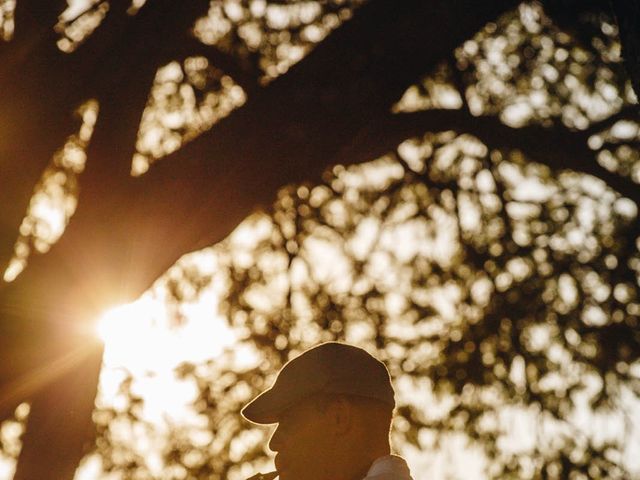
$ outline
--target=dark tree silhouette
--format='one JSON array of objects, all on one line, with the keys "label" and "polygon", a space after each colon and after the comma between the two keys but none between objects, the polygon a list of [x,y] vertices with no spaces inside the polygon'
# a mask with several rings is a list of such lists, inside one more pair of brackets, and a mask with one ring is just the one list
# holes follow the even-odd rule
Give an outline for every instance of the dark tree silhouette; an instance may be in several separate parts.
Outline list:
[{"label": "dark tree silhouette", "polygon": [[[80,41],[72,19],[59,19],[64,2],[18,0],[13,39],[1,45],[0,153],[3,185],[0,194],[0,262],[9,265],[17,235],[33,190],[48,162],[64,144],[86,151],[86,168],[77,181],[79,204],[64,233],[45,255],[29,255],[27,268],[0,289],[0,343],[7,360],[0,367],[0,412],[7,417],[21,400],[31,400],[32,409],[16,478],[70,478],[80,458],[94,398],[101,350],[90,342],[86,325],[106,307],[135,298],[183,254],[219,241],[258,205],[268,204],[279,186],[319,177],[327,165],[357,163],[387,153],[411,135],[450,129],[480,138],[482,155],[446,147],[456,136],[428,137],[423,143],[450,160],[441,168],[428,166],[426,153],[406,159],[403,177],[387,184],[389,191],[371,193],[361,207],[371,208],[378,196],[415,195],[419,214],[431,219],[433,209],[458,217],[462,248],[454,263],[415,269],[416,281],[462,284],[460,304],[471,303],[471,279],[485,269],[498,290],[506,272],[513,277],[505,290],[478,308],[483,321],[464,316],[448,339],[416,338],[404,348],[418,349],[433,340],[447,364],[396,364],[396,372],[412,372],[460,395],[449,420],[424,419],[408,405],[399,412],[409,422],[408,437],[424,428],[459,429],[460,421],[481,418],[480,403],[463,395],[468,384],[480,388],[505,379],[505,373],[486,374],[480,353],[499,358],[503,371],[523,362],[538,369],[525,388],[516,381],[501,394],[534,404],[562,419],[564,404],[529,387],[550,370],[542,353],[533,356],[521,336],[526,322],[549,321],[547,290],[555,278],[543,281],[549,265],[576,278],[593,278],[579,266],[592,261],[596,272],[607,269],[606,284],[637,291],[633,268],[638,224],[620,213],[593,234],[598,247],[585,261],[572,249],[539,247],[517,240],[542,236],[532,218],[514,219],[506,206],[515,200],[500,165],[526,169],[525,161],[592,175],[638,205],[633,138],[616,138],[616,122],[634,119],[638,111],[627,99],[622,64],[609,56],[617,38],[607,2],[549,2],[542,32],[526,30],[508,37],[509,21],[496,19],[519,2],[385,1],[320,3],[333,19],[315,41],[294,24],[282,27],[292,55],[278,57],[283,36],[267,21],[247,21],[247,14],[262,18],[241,1],[239,11],[225,10],[222,2],[149,2],[134,12],[126,1],[96,2],[81,18],[102,19],[96,29]],[[630,365],[638,354],[633,308],[616,320],[626,294],[620,292],[602,312],[611,320],[601,328],[580,324],[580,313],[593,303],[589,289],[578,282],[578,303],[560,314],[562,327],[597,348],[591,356],[569,338],[562,345],[605,378],[610,372],[620,382],[619,362]],[[214,110],[214,118],[174,132],[160,152],[144,149],[141,124],[159,68],[176,60],[182,64],[197,100]],[[251,341],[272,349],[268,373],[297,348],[290,331],[297,318],[289,300],[276,325],[273,317],[257,326],[253,318],[237,317],[245,286],[256,278],[239,270],[229,298],[230,319],[252,326]],[[372,287],[361,292],[358,307],[318,287],[309,294],[325,337],[342,337],[341,318],[350,318],[346,307],[371,316],[379,333],[390,315],[378,307],[382,291]],[[463,105],[455,109],[435,108],[391,111],[410,84],[439,68],[415,89],[428,91],[431,79],[454,84]],[[308,228],[292,204],[323,224],[322,201],[302,207],[305,195],[289,195],[275,222],[301,224],[282,229],[279,242],[293,257]],[[570,177],[558,187],[569,193],[535,207],[537,215],[560,233],[578,207],[573,192]],[[482,45],[504,28],[507,47],[517,40],[503,68],[486,60],[483,49],[454,51],[489,23],[477,44]],[[528,116],[507,115],[508,95],[523,94],[539,82],[551,94]],[[494,190],[481,191],[460,179],[459,155],[473,156],[494,179]],[[498,226],[483,233],[468,230],[457,210],[462,199]],[[93,100],[99,111],[92,135],[79,133],[73,111]],[[590,468],[589,462],[572,460],[569,446],[555,451],[550,474]],[[193,474],[226,476],[231,467],[227,444],[221,439],[221,455]],[[598,114],[570,96],[579,84],[613,107]],[[221,34],[204,30],[196,41],[191,26],[208,14],[229,28]],[[555,73],[533,82],[543,56],[563,50],[556,58]],[[616,474],[600,446],[589,451],[604,473]],[[433,309],[416,300],[412,304],[415,320],[433,317]],[[522,259],[530,273],[521,278],[507,269]],[[406,200],[382,200],[381,218]],[[204,406],[218,401],[220,393],[203,388]],[[489,431],[474,434],[490,447],[497,433]],[[339,20],[357,6],[354,17],[329,34]],[[525,468],[514,461],[499,463],[505,472]],[[329,35],[299,63],[294,62],[323,36]],[[241,372],[254,390],[263,381]],[[143,173],[150,162],[167,153],[143,175],[134,177],[129,172]],[[217,92],[218,104],[207,104],[209,91]],[[489,89],[487,80],[515,88]],[[358,227],[354,214],[342,234]],[[224,97],[236,86],[244,91],[240,96]],[[485,349],[475,340],[496,338]],[[380,332],[374,345],[383,348],[385,338]],[[231,410],[213,410],[212,419]],[[528,310],[521,299],[534,298]],[[514,315],[503,321],[505,307]],[[602,96],[602,82],[612,87]],[[622,50],[633,52],[633,41]],[[509,67],[512,56],[521,63]],[[537,260],[543,253],[554,260]]]}]

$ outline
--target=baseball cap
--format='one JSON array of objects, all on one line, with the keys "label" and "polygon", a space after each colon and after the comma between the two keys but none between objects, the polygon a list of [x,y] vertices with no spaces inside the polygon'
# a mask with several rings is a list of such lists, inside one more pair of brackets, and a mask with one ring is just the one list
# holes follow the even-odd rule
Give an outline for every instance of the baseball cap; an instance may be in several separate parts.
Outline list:
[{"label": "baseball cap", "polygon": [[327,342],[312,348],[286,363],[279,372],[274,384],[243,408],[242,415],[247,419],[258,424],[266,424],[277,423],[280,414],[301,401],[318,394],[346,394],[378,400],[395,407],[394,392],[388,370],[384,364],[362,348],[339,342]]}]

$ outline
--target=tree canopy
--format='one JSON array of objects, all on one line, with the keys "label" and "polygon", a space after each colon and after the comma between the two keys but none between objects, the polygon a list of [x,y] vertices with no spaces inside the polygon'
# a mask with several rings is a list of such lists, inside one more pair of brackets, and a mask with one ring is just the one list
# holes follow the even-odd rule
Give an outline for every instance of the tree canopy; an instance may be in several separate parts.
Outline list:
[{"label": "tree canopy", "polygon": [[[636,70],[633,2],[534,2],[306,1],[95,2],[79,13],[53,2],[3,2],[2,101],[0,116],[3,177],[0,256],[9,267],[1,290],[3,345],[11,360],[0,368],[5,416],[23,400],[33,401],[17,478],[32,478],[38,469],[27,462],[41,453],[51,430],[39,430],[60,398],[80,402],[72,439],[47,455],[72,452],[48,478],[70,478],[79,457],[85,427],[95,391],[101,351],[93,348],[82,395],[75,366],[46,387],[10,390],[35,367],[77,349],[86,337],[80,326],[108,304],[135,298],[181,255],[220,240],[258,204],[268,204],[283,184],[273,208],[242,225],[247,241],[234,236],[212,248],[216,268],[209,271],[184,259],[170,270],[158,288],[165,289],[177,320],[182,319],[181,306],[215,287],[223,300],[219,312],[239,339],[210,362],[181,364],[175,376],[198,387],[193,406],[198,424],[172,427],[165,436],[143,418],[144,403],[131,376],[122,383],[120,406],[100,402],[94,415],[98,433],[92,456],[119,478],[242,478],[265,461],[265,432],[251,428],[239,418],[240,406],[266,385],[283,362],[321,340],[342,339],[364,346],[385,360],[398,386],[399,404],[394,440],[396,448],[415,459],[416,479],[431,477],[429,452],[464,447],[488,478],[626,478],[640,474],[633,458],[640,430],[633,416],[639,409],[639,179],[637,103],[629,78]],[[155,463],[121,437],[122,427],[165,439]],[[63,218],[57,230],[38,219],[38,197],[59,199],[54,209]],[[24,422],[24,405],[14,414]]]}]

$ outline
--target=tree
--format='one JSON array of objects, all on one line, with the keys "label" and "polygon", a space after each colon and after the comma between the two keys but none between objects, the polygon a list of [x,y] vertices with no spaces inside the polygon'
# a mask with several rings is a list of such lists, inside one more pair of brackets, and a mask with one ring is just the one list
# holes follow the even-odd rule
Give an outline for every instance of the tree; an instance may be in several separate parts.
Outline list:
[{"label": "tree", "polygon": [[[78,208],[64,235],[46,255],[29,258],[30,266],[0,292],[3,309],[2,329],[20,332],[1,336],[12,361],[0,372],[4,392],[15,379],[62,352],[76,351],[77,340],[51,341],[68,334],[68,326],[56,335],[58,323],[80,325],[107,305],[136,297],[182,254],[221,239],[257,204],[266,203],[278,186],[318,175],[327,164],[358,162],[389,151],[406,137],[432,129],[452,128],[475,135],[492,151],[519,147],[527,159],[595,175],[638,204],[637,190],[631,180],[599,166],[594,157],[606,158],[607,148],[590,148],[586,140],[624,118],[633,118],[635,108],[616,105],[602,119],[568,114],[566,118],[585,118],[577,125],[562,123],[557,112],[526,118],[521,129],[497,120],[506,110],[499,93],[482,89],[482,58],[468,52],[451,65],[452,51],[487,23],[517,3],[507,1],[478,6],[467,2],[370,2],[285,75],[276,79],[264,62],[276,47],[267,41],[264,48],[254,47],[237,24],[216,45],[204,47],[185,36],[194,20],[205,13],[208,2],[175,3],[166,1],[145,5],[134,15],[125,15],[126,2],[113,2],[101,25],[69,56],[58,51],[46,26],[54,24],[61,7],[55,2],[18,2],[16,9],[16,34],[3,48],[2,88],[8,101],[2,105],[3,129],[3,176],[10,187],[2,192],[3,258],[10,259],[16,231],[35,183],[47,160],[73,131],[73,120],[63,116],[94,97],[100,109],[96,130],[87,149],[88,164],[81,178]],[[140,178],[128,177],[140,121],[158,66],[194,55],[205,56],[210,64],[225,71],[248,97],[248,103],[158,163]],[[551,16],[579,42],[586,58],[566,63],[583,67],[581,74],[567,73],[587,85],[625,83],[619,62],[607,60],[607,46],[616,38],[600,27],[614,24],[601,16],[604,7],[598,3],[568,2]],[[388,111],[407,86],[444,60],[443,76],[453,75],[452,84],[465,87],[462,109],[395,114]],[[31,424],[16,478],[50,478],[28,459],[43,454],[42,444],[50,441],[37,431],[41,422]],[[48,453],[59,460],[58,478],[68,477],[77,462],[66,450],[77,450],[84,429],[79,421],[76,433]],[[5,413],[24,397],[33,399],[32,421],[67,387],[62,380],[39,393],[25,392],[4,405]],[[589,60],[605,62],[613,75],[611,83],[588,65]],[[471,265],[485,265],[487,253],[480,244],[471,246],[480,251],[468,256]],[[79,401],[90,406],[97,377],[95,360],[92,384]],[[634,160],[622,144],[614,153],[620,165]],[[597,21],[570,21],[565,12],[581,12]],[[631,338],[629,362],[637,352],[634,334],[626,337],[617,331],[613,338]],[[493,243],[508,242],[507,218]],[[212,15],[224,13],[241,24],[241,20],[214,3]],[[633,257],[633,242],[622,243],[622,256]],[[612,352],[601,371],[610,369],[619,352]],[[499,305],[491,305],[486,318],[498,317]],[[461,378],[449,384],[458,391],[468,380]],[[476,88],[476,97],[489,101],[478,110],[472,87]],[[561,108],[571,92],[557,92]],[[215,88],[222,89],[222,76],[213,74]],[[636,223],[631,223],[629,239],[637,238]],[[541,149],[543,139],[555,146],[548,152]],[[625,98],[624,88],[616,88],[617,98]],[[632,275],[626,265],[616,275]],[[278,354],[281,361],[289,354],[283,348]],[[407,173],[426,179],[426,172]],[[506,264],[496,263],[496,276]],[[104,8],[97,4],[95,11],[104,16]],[[526,56],[528,44],[518,51]]]}]

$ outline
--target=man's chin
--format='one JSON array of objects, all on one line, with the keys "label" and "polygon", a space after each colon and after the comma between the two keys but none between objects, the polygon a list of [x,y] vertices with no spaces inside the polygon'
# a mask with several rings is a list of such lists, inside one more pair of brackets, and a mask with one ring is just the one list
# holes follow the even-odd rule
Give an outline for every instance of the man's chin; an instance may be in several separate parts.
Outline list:
[{"label": "man's chin", "polygon": [[285,469],[281,470],[278,470],[278,474],[277,480],[295,480],[295,477],[291,476],[289,472]]},{"label": "man's chin", "polygon": [[291,470],[289,470],[285,468],[282,468],[284,469],[278,470],[278,476],[277,480],[295,480],[301,477],[296,477],[295,472],[292,473]]}]

